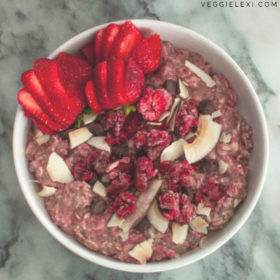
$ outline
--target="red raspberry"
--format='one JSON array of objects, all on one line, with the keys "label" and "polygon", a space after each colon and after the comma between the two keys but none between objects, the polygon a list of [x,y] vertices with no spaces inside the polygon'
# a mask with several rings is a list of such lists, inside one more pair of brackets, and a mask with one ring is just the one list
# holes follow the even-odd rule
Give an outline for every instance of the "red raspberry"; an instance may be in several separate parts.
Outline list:
[{"label": "red raspberry", "polygon": [[132,112],[127,116],[121,132],[120,135],[120,139],[123,143],[124,142],[134,136],[136,132],[142,124],[143,119],[142,118],[140,114],[136,112]]},{"label": "red raspberry", "polygon": [[87,167],[90,169],[94,169],[97,173],[102,174],[104,174],[109,163],[109,159],[110,155],[109,152],[104,151],[95,149],[93,149],[92,152],[89,153],[86,159]]},{"label": "red raspberry", "polygon": [[74,177],[76,180],[85,181],[90,181],[93,177],[93,172],[87,168],[87,164],[85,160],[80,160],[78,161],[77,161],[73,168],[73,173]]},{"label": "red raspberry", "polygon": [[148,181],[157,174],[158,171],[153,169],[153,165],[152,161],[145,157],[139,157],[136,162],[135,175],[134,180],[136,188],[140,191],[144,191],[147,189],[148,185]]},{"label": "red raspberry", "polygon": [[123,110],[119,110],[109,113],[104,123],[104,129],[105,131],[112,130],[113,135],[117,137],[119,136],[125,122],[125,114]]},{"label": "red raspberry", "polygon": [[110,184],[108,185],[107,190],[107,191],[111,197],[115,197],[118,194],[123,191],[125,191],[130,187],[131,183],[131,176],[125,173],[120,173],[119,176],[112,180]]},{"label": "red raspberry", "polygon": [[126,118],[124,111],[122,110],[117,110],[119,111],[112,112],[110,113],[104,123],[104,129],[105,131],[109,131],[106,138],[107,143],[112,144],[120,144],[121,142],[125,142],[132,137],[142,124],[142,118],[140,114],[136,113],[130,113]]},{"label": "red raspberry", "polygon": [[196,204],[198,201],[198,203],[202,201],[203,202],[207,205],[210,206],[216,206],[217,202],[226,195],[226,191],[224,187],[217,182],[215,181],[208,181],[205,185],[196,192],[196,196],[195,198]]},{"label": "red raspberry", "polygon": [[151,88],[146,88],[142,96],[139,101],[137,108],[138,110],[142,115],[145,120],[152,121],[158,120],[161,115],[166,111],[167,111],[170,106],[172,102],[172,97],[170,93],[166,90],[164,89],[157,89],[155,90]]},{"label": "red raspberry", "polygon": [[171,138],[170,134],[166,131],[162,131],[157,129],[152,129],[151,131],[139,130],[136,134],[134,139],[135,143],[135,144],[138,149],[141,148],[146,151],[147,151],[148,158],[152,160],[152,161],[158,158],[162,150],[170,144]]},{"label": "red raspberry", "polygon": [[173,190],[168,190],[167,192],[159,197],[160,204],[160,208],[163,210],[163,214],[167,219],[172,220],[180,215],[180,206],[179,208],[180,198],[179,193],[175,192],[171,191]]},{"label": "red raspberry", "polygon": [[166,193],[160,196],[160,207],[163,211],[163,215],[168,219],[171,220],[175,220],[180,224],[185,224],[187,223],[195,217],[196,213],[196,209],[191,203],[187,195],[169,190]]},{"label": "red raspberry", "polygon": [[167,181],[170,189],[174,191],[179,191],[181,190],[181,186],[185,186],[188,185],[190,172],[194,168],[186,161],[188,160],[183,160],[183,161],[175,163],[172,167],[169,162],[169,161],[161,163],[161,165],[163,164],[169,166],[165,173],[162,173]]},{"label": "red raspberry", "polygon": [[180,194],[180,215],[175,219],[176,221],[177,222],[182,225],[187,223],[193,219],[196,215],[196,208],[191,203],[191,202],[186,194]]},{"label": "red raspberry", "polygon": [[191,100],[186,101],[180,108],[177,114],[175,122],[175,129],[178,134],[182,136],[187,134],[190,130],[196,128],[198,125],[198,112],[193,99],[189,99]]},{"label": "red raspberry", "polygon": [[165,160],[167,161],[163,161],[160,163],[159,172],[165,177],[168,173],[173,163],[173,161],[169,160]]},{"label": "red raspberry", "polygon": [[119,216],[118,217],[122,218],[135,211],[135,199],[131,193],[127,192],[122,192],[114,201],[110,208],[111,213],[112,212],[117,212],[115,213]]}]

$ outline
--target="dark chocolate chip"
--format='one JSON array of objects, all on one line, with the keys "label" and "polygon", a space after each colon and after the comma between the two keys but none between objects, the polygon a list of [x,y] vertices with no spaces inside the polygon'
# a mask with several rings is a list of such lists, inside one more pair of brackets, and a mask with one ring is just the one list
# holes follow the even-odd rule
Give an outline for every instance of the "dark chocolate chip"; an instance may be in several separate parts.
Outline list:
[{"label": "dark chocolate chip", "polygon": [[101,200],[94,200],[91,205],[91,213],[95,215],[99,215],[103,213],[106,210],[107,206],[107,202],[105,200],[99,199]]},{"label": "dark chocolate chip", "polygon": [[201,160],[195,164],[199,168],[200,172],[207,173],[209,173],[217,171],[218,167],[218,164],[216,160],[210,159],[203,159]]},{"label": "dark chocolate chip", "polygon": [[87,126],[90,132],[95,136],[103,136],[104,134],[104,130],[101,124],[94,122],[91,123],[87,125]]},{"label": "dark chocolate chip", "polygon": [[139,231],[143,233],[144,232],[148,230],[150,226],[150,223],[147,218],[144,217],[138,224],[135,228]]},{"label": "dark chocolate chip", "polygon": [[60,137],[64,140],[69,140],[69,135],[68,137],[69,132],[74,131],[72,130],[76,130],[74,128],[70,128],[70,129],[65,130],[61,132],[60,133]]},{"label": "dark chocolate chip", "polygon": [[164,84],[164,86],[168,92],[169,92],[173,95],[177,95],[178,93],[178,86],[176,81],[172,80],[166,80]]},{"label": "dark chocolate chip", "polygon": [[215,110],[215,109],[214,105],[212,101],[208,99],[203,99],[205,100],[202,100],[199,104],[197,108],[199,113],[204,115],[213,113]]},{"label": "dark chocolate chip", "polygon": [[123,143],[123,144],[112,145],[112,154],[118,157],[122,157],[128,152],[128,148],[127,144]]}]

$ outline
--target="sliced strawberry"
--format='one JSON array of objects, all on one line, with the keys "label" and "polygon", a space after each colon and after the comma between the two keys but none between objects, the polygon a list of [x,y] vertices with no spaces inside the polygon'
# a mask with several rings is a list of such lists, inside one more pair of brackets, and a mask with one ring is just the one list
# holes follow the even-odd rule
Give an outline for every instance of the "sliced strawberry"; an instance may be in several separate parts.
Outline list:
[{"label": "sliced strawberry", "polygon": [[94,47],[93,43],[91,43],[87,44],[84,48],[83,46],[82,52],[83,54],[86,58],[88,62],[92,65],[94,61]]},{"label": "sliced strawberry", "polygon": [[141,95],[143,88],[145,84],[144,74],[140,66],[131,58],[129,58],[126,65],[125,70],[124,83],[124,87],[127,100],[127,104],[131,104],[136,102],[139,98]]},{"label": "sliced strawberry", "polygon": [[133,49],[139,42],[142,38],[142,35],[135,25],[130,21],[126,21],[125,23],[120,26],[120,29],[117,37],[115,40],[110,53],[110,57],[112,57],[120,59],[127,59],[130,55]]},{"label": "sliced strawberry", "polygon": [[24,108],[25,112],[29,113],[29,117],[30,115],[34,121],[37,120],[44,124],[45,126],[51,130],[56,131],[63,131],[65,128],[58,123],[53,121],[43,110],[38,104],[29,92],[24,88],[18,92],[18,101],[20,105]]},{"label": "sliced strawberry", "polygon": [[101,113],[103,110],[98,101],[97,98],[94,84],[92,80],[91,80],[87,82],[85,89],[86,96],[88,103],[88,104],[93,111],[97,113]]},{"label": "sliced strawberry", "polygon": [[86,83],[90,78],[92,74],[92,69],[90,64],[84,60],[74,55],[65,52],[61,52],[58,56],[57,60],[58,70],[58,74],[62,84],[68,94],[76,103],[83,110],[86,105],[86,99],[84,93],[84,88]]},{"label": "sliced strawberry", "polygon": [[103,39],[104,29],[100,29],[95,35],[94,40],[94,63],[96,64],[100,62],[102,57],[101,58],[102,52],[101,54],[102,43]]},{"label": "sliced strawberry", "polygon": [[77,115],[82,111],[82,107],[75,103],[71,96],[68,95],[59,78],[58,72],[57,61],[44,58],[36,60],[33,64],[35,73],[38,79],[43,87],[50,97],[52,101],[63,109],[68,119],[73,122],[75,121]]},{"label": "sliced strawberry", "polygon": [[128,100],[127,101],[126,95],[124,89],[124,69],[125,65],[124,60],[116,59],[109,59],[107,62],[107,88],[108,94],[114,105],[114,107],[117,107],[121,105],[126,104]]},{"label": "sliced strawberry", "polygon": [[32,96],[43,110],[49,115],[51,119],[60,123],[60,124],[66,128],[70,125],[71,125],[71,123],[65,119],[65,112],[61,112],[50,99],[38,80],[33,70],[28,70],[23,73],[21,78],[23,84],[26,89]]},{"label": "sliced strawberry", "polygon": [[144,38],[135,48],[132,54],[132,56],[139,65],[141,66],[144,73],[150,73],[156,70],[158,67],[160,63],[161,57],[161,48],[162,50],[160,37],[158,34],[154,34],[147,38]]},{"label": "sliced strawberry", "polygon": [[38,129],[44,133],[47,134],[51,135],[55,133],[56,132],[50,129],[46,126],[40,121],[35,118],[32,114],[26,111],[25,110],[24,114],[26,117],[32,120],[33,120],[33,121]]},{"label": "sliced strawberry", "polygon": [[108,94],[107,87],[107,61],[103,61],[96,65],[94,69],[94,73],[93,74],[95,87],[96,91],[97,99],[102,108],[106,109],[110,109],[115,108],[114,104],[110,98]]},{"label": "sliced strawberry", "polygon": [[116,39],[120,29],[120,25],[114,24],[109,24],[105,29],[102,42],[102,58],[103,60],[107,60],[109,56],[112,46],[115,40]]}]

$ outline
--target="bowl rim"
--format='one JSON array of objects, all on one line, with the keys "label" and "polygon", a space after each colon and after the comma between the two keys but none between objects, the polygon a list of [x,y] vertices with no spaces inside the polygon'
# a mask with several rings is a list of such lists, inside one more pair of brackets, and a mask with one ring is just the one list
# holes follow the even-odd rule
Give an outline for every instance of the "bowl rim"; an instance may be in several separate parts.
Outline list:
[{"label": "bowl rim", "polygon": [[[263,189],[268,167],[269,144],[268,135],[268,130],[265,117],[264,112],[259,99],[251,83],[243,71],[230,55],[220,47],[202,35],[190,29],[173,23],[162,21],[147,19],[125,19],[131,21],[137,25],[146,22],[153,24],[158,24],[172,29],[181,30],[188,33],[193,37],[205,43],[209,46],[216,49],[223,57],[226,60],[231,64],[235,71],[239,72],[247,87],[250,94],[254,101],[256,109],[260,118],[260,123],[263,133],[263,161],[261,169],[261,174],[258,187],[254,193],[250,204],[245,208],[244,212],[238,221],[225,236],[218,241],[202,249],[197,250],[192,256],[183,256],[177,259],[169,260],[153,263],[148,263],[144,265],[125,263],[106,257],[89,250],[86,247],[82,248],[77,244],[49,220],[45,216],[41,211],[29,189],[29,183],[24,176],[20,166],[26,164],[26,160],[20,149],[18,141],[21,136],[21,121],[23,121],[24,116],[22,108],[18,105],[14,122],[13,135],[13,156],[16,173],[20,187],[29,206],[34,214],[40,222],[51,235],[65,247],[72,252],[89,261],[108,268],[122,271],[138,273],[144,273],[161,272],[176,269],[193,263],[209,255],[218,249],[234,236],[247,220],[253,211],[258,201]],[[104,27],[111,23],[121,24],[126,20],[118,20],[105,23],[88,29],[72,37],[62,44],[51,53],[47,58],[54,58],[61,51],[68,47],[75,42]]]}]

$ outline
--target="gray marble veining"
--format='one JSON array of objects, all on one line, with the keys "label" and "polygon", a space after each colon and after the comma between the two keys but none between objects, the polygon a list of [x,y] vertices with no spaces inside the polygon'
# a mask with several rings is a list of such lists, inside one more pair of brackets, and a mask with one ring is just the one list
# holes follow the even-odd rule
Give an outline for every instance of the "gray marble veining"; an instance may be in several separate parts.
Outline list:
[{"label": "gray marble veining", "polygon": [[[140,279],[171,280],[230,279],[269,280],[280,279],[280,219],[278,214],[280,193],[279,183],[280,179],[279,167],[280,111],[280,87],[279,70],[280,56],[279,52],[280,44],[280,7],[260,8],[202,8],[201,1],[169,0],[82,0],[1,0],[0,5],[0,279],[6,280],[49,279],[88,280],[111,279],[117,280],[126,279]],[[31,212],[22,195],[14,171],[11,148],[12,128],[17,105],[16,94],[21,85],[20,76],[23,71],[31,68],[34,59],[46,56],[61,43],[76,34],[95,25],[124,18],[149,18],[172,22],[185,26],[199,32],[225,49],[240,65],[252,82],[264,107],[269,127],[271,152],[269,170],[263,194],[253,214],[235,237],[220,249],[205,259],[194,264],[170,272],[142,275],[112,271],[85,261],[67,250],[51,237],[49,233],[43,228]]]}]

